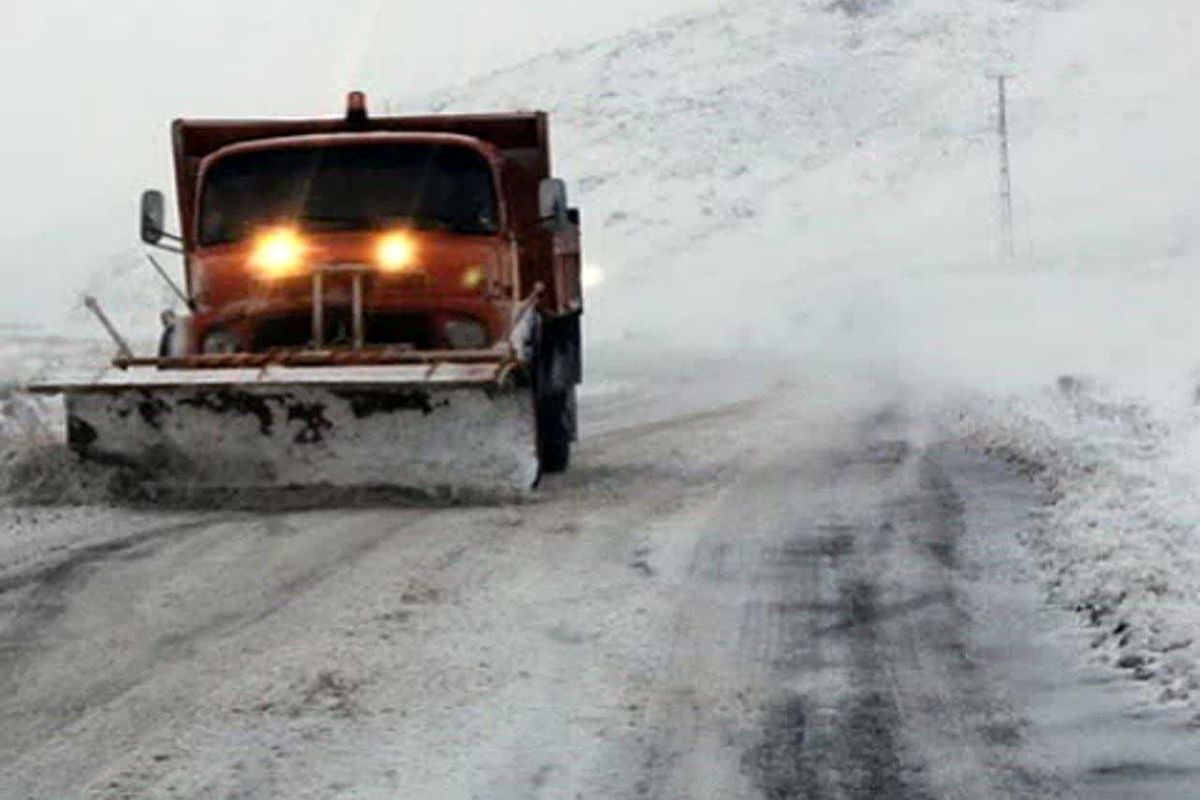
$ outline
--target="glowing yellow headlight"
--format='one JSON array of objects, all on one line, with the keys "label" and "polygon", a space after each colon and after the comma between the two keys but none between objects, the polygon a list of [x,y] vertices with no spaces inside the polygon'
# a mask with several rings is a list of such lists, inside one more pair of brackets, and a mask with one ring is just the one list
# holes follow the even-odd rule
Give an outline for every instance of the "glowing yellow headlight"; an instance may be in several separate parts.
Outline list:
[{"label": "glowing yellow headlight", "polygon": [[403,271],[413,266],[416,254],[416,246],[410,235],[400,232],[385,235],[380,239],[376,251],[376,260],[379,267],[386,271],[393,272]]},{"label": "glowing yellow headlight", "polygon": [[256,240],[250,261],[251,265],[267,278],[283,277],[293,273],[301,266],[306,250],[304,240],[296,231],[286,228],[279,228],[263,232]]}]

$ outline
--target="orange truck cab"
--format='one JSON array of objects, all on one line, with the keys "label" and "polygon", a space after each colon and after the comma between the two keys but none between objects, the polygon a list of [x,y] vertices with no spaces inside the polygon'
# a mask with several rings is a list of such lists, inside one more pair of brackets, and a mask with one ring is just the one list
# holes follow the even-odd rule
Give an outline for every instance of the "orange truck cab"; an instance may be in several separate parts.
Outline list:
[{"label": "orange truck cab", "polygon": [[[182,357],[218,354],[390,349],[438,352],[479,351],[504,345],[519,309],[535,308],[537,324],[527,357],[537,398],[539,426],[551,429],[543,438],[571,441],[575,433],[575,387],[581,380],[580,318],[582,310],[579,213],[567,205],[565,184],[551,176],[548,119],[544,112],[371,118],[363,95],[352,92],[344,119],[238,121],[176,120],[172,128],[180,233],[165,233],[163,195],[151,190],[142,195],[141,231],[144,242],[182,254],[189,315],[168,316],[159,356]],[[545,459],[553,470],[554,454]]]}]

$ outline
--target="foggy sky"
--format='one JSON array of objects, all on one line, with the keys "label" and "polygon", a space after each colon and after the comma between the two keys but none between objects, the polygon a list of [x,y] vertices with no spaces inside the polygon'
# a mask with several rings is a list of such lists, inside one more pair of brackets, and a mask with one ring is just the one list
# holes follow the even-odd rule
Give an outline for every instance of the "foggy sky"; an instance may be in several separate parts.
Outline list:
[{"label": "foggy sky", "polygon": [[169,189],[168,124],[176,116],[332,115],[340,112],[344,91],[361,87],[377,98],[412,98],[560,46],[585,43],[676,12],[708,5],[700,0],[606,0],[602,3],[573,0],[441,0],[423,3],[376,0],[206,0],[200,3],[141,0],[20,2],[0,16],[0,101],[7,114],[0,166],[4,179],[0,186],[0,268],[10,287],[0,298],[0,323],[39,321],[55,325],[91,273],[135,245],[136,194],[148,185]]}]

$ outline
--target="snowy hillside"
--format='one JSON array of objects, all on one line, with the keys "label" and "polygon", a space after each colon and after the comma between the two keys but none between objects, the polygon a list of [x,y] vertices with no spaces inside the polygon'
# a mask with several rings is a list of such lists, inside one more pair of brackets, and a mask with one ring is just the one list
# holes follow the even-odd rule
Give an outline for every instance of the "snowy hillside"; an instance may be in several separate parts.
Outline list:
[{"label": "snowy hillside", "polygon": [[[990,144],[991,90],[987,74],[1010,68],[1041,4],[994,3],[965,12],[940,2],[853,4],[850,12],[824,2],[731,3],[716,11],[673,19],[657,27],[577,51],[555,53],[436,98],[435,108],[460,110],[506,107],[543,107],[553,112],[558,170],[570,178],[585,213],[588,254],[607,282],[594,293],[592,334],[602,339],[669,335],[674,343],[792,338],[792,322],[812,309],[813,289],[855,273],[911,268],[895,260],[897,242],[914,234],[910,220],[894,216],[932,182],[973,170],[960,203],[931,210],[952,226],[974,225],[973,256],[989,253],[991,172],[970,160]],[[729,318],[732,323],[693,329],[696,307]],[[891,262],[879,264],[880,247],[887,247]]]},{"label": "snowy hillside", "polygon": [[[978,444],[1032,467],[1055,501],[1040,530],[1020,532],[1042,561],[1048,594],[1096,628],[1095,658],[1118,665],[1149,685],[1148,699],[1200,702],[1200,591],[1193,554],[1200,551],[1200,416],[1193,407],[1200,326],[1193,311],[1200,220],[1193,206],[1200,169],[1192,91],[1200,72],[1192,55],[1198,12],[1187,3],[1158,2],[1132,10],[1120,2],[956,3],[901,0],[890,4],[741,3],[575,52],[559,52],[441,97],[438,108],[546,107],[554,111],[559,169],[572,179],[585,212],[588,255],[606,279],[591,295],[589,329],[593,342],[735,352],[757,345],[803,369],[864,370],[884,387],[930,404]],[[993,73],[1010,73],[1018,258],[1012,265],[998,259]]]},{"label": "snowy hillside", "polygon": [[[1197,8],[1181,0],[1159,0],[1136,7],[1114,0],[1016,2],[747,0],[663,23],[578,50],[563,50],[429,98],[377,98],[376,103],[415,111],[543,108],[553,113],[555,159],[584,213],[587,259],[593,280],[587,318],[590,346],[610,355],[627,349],[735,354],[760,349],[799,370],[858,371],[948,417],[972,440],[1029,466],[1052,491],[1054,502],[1043,528],[1024,537],[1043,558],[1047,591],[1097,627],[1097,657],[1124,665],[1154,688],[1148,696],[1200,705],[1200,589],[1191,553],[1200,552],[1200,418],[1194,407],[1200,316],[1194,313],[1200,217],[1194,209],[1200,157],[1195,131]],[[996,72],[1013,74],[1011,106],[1019,258],[1009,265],[998,258],[993,81]],[[151,330],[164,295],[133,255],[101,273],[93,287],[125,323]]]},{"label": "snowy hillside", "polygon": [[[1147,315],[1128,312],[1130,296],[1182,340],[1192,329],[1186,306],[1171,301],[1176,289],[1190,288],[1186,264],[1198,225],[1185,200],[1192,190],[1197,146],[1189,135],[1191,12],[1185,4],[1159,3],[1130,21],[1126,5],[1112,2],[989,2],[965,6],[933,0],[854,5],[865,13],[845,13],[838,4],[763,1],[728,5],[578,51],[558,52],[435,98],[434,108],[451,110],[538,106],[553,111],[558,169],[570,179],[585,215],[588,259],[606,278],[590,297],[592,340],[743,348],[747,342],[861,358],[898,375],[1002,388],[1044,385],[1062,371],[1135,366],[1145,351]],[[1013,73],[1011,96],[1019,262],[1002,268],[998,261],[994,72]],[[1147,281],[1131,277],[1130,268],[1157,270]],[[696,326],[696,316],[720,318],[721,324]]]}]

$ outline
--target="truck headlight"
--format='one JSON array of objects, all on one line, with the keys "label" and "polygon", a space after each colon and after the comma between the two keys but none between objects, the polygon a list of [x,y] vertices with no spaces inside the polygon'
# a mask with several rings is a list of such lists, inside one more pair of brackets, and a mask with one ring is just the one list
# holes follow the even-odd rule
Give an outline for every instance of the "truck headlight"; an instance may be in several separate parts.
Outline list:
[{"label": "truck headlight", "polygon": [[285,277],[296,272],[301,265],[306,252],[306,246],[302,237],[295,231],[289,228],[276,228],[262,233],[255,240],[250,260],[251,266],[257,270],[260,275],[266,278],[276,278]]},{"label": "truck headlight", "polygon": [[478,321],[462,318],[454,318],[444,323],[443,332],[445,339],[452,349],[479,349],[485,347],[488,343],[488,334],[486,328]]},{"label": "truck headlight", "polygon": [[403,232],[396,232],[385,235],[379,240],[376,250],[376,262],[381,269],[388,272],[398,272],[410,268],[414,263],[416,252],[416,246],[411,236]]},{"label": "truck headlight", "polygon": [[203,337],[201,349],[204,354],[227,354],[239,352],[240,342],[236,336],[230,332],[216,327]]}]

